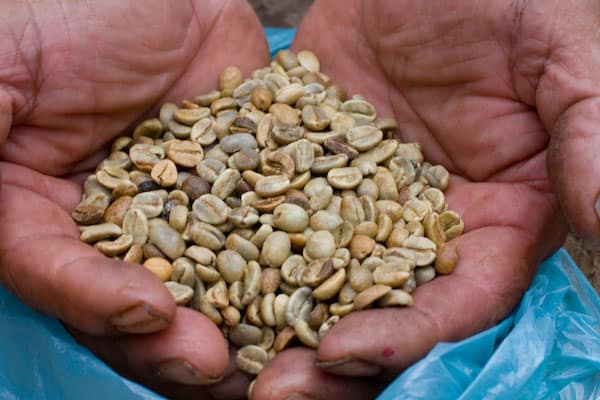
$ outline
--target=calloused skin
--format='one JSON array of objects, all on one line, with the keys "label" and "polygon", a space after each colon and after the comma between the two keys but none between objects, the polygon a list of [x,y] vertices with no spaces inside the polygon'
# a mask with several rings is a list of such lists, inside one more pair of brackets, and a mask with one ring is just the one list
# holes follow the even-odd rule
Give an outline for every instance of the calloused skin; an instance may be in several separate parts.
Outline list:
[{"label": "calloused skin", "polygon": [[[258,377],[252,399],[317,398],[372,398],[393,376],[425,355],[439,341],[458,340],[495,324],[513,308],[527,287],[540,261],[562,244],[567,227],[559,211],[559,201],[575,231],[589,239],[599,238],[600,224],[594,211],[600,166],[593,148],[598,148],[600,75],[597,36],[599,6],[591,0],[511,2],[501,1],[320,0],[315,2],[299,30],[294,49],[311,48],[321,59],[322,70],[353,93],[360,93],[377,106],[381,116],[395,116],[402,140],[422,142],[426,159],[445,165],[454,174],[447,195],[449,206],[463,215],[466,233],[453,241],[461,257],[455,272],[416,289],[412,308],[361,311],[345,317],[323,340],[318,350],[290,349],[278,355]],[[0,281],[25,302],[74,326],[76,337],[119,371],[172,397],[242,398],[249,378],[235,371],[218,330],[198,313],[176,308],[166,291],[147,271],[99,256],[92,248],[78,242],[78,232],[69,215],[82,194],[77,180],[97,164],[108,141],[154,111],[161,102],[186,98],[214,87],[219,68],[236,63],[246,72],[267,62],[267,54],[259,24],[246,4],[235,2],[104,2],[93,6],[74,1],[33,9],[3,4],[11,18],[0,25],[0,47],[13,57],[0,57],[0,167],[4,179],[0,195]],[[156,374],[158,364],[174,359],[185,360],[206,377],[225,377],[219,384],[203,387],[169,384]],[[154,317],[146,327],[158,333],[118,336],[110,317],[138,304],[146,304]],[[344,361],[326,372],[314,364]],[[182,383],[192,383],[197,376],[178,375]]]},{"label": "calloused skin", "polygon": [[[250,378],[238,372],[229,360],[228,349],[220,331],[202,314],[185,309],[177,309],[171,295],[156,278],[142,267],[106,258],[92,247],[78,242],[79,231],[69,215],[80,200],[82,180],[105,155],[109,142],[145,117],[155,114],[164,101],[181,101],[215,88],[220,70],[229,65],[239,65],[245,75],[268,62],[268,51],[261,25],[250,6],[244,1],[114,1],[89,2],[60,0],[53,2],[3,2],[0,6],[0,165],[1,174],[0,209],[0,283],[33,308],[57,317],[67,324],[78,339],[120,372],[157,390],[183,397],[190,394],[204,398],[243,398]],[[112,318],[140,304],[142,311],[132,317],[133,327],[123,327],[123,320]],[[220,383],[205,387],[187,385],[204,383],[220,379]],[[169,372],[158,375],[159,366],[168,363]]]},{"label": "calloused skin", "polygon": [[[597,155],[600,138],[600,52],[597,29],[600,23],[600,3],[593,1],[478,1],[317,0],[304,18],[292,49],[310,48],[320,57],[322,69],[351,93],[360,93],[376,104],[380,116],[394,116],[399,124],[399,137],[404,141],[422,143],[426,160],[446,166],[453,173],[447,196],[448,206],[462,214],[466,233],[453,241],[461,257],[455,271],[416,289],[411,308],[366,310],[345,316],[323,339],[317,351],[297,348],[282,352],[260,373],[251,399],[360,399],[373,398],[391,378],[421,358],[439,341],[457,341],[491,326],[507,315],[520,299],[541,261],[559,247],[567,230],[560,211],[560,201],[574,229],[585,238],[598,240],[600,225],[594,207],[599,188],[600,160]],[[314,362],[323,363],[331,368],[318,368]]]}]

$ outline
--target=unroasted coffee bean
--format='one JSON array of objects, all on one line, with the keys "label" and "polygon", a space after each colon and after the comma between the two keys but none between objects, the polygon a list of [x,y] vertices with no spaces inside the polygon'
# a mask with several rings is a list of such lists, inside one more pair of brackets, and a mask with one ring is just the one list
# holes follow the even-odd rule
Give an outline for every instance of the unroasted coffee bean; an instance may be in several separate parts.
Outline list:
[{"label": "unroasted coffee bean", "polygon": [[221,73],[219,77],[219,84],[221,91],[222,95],[226,97],[231,96],[236,88],[243,82],[243,78],[242,73],[239,68],[233,66],[229,66],[224,69]]},{"label": "unroasted coffee bean", "polygon": [[167,153],[168,156],[174,163],[183,167],[193,168],[204,158],[204,154],[202,146],[195,142],[186,140],[184,141],[174,141],[169,147]]},{"label": "unroasted coffee bean", "polygon": [[171,264],[163,258],[155,257],[147,259],[144,265],[151,272],[157,277],[161,280],[166,282],[169,278],[170,279],[173,268]]},{"label": "unroasted coffee bean", "polygon": [[249,345],[242,347],[238,350],[236,358],[236,363],[239,368],[243,371],[252,374],[257,375],[265,366],[268,361],[268,356],[266,350],[258,346],[252,345]]},{"label": "unroasted coffee bean", "polygon": [[193,201],[203,195],[210,193],[211,189],[211,185],[204,179],[200,177],[196,176],[190,176],[184,180],[181,188],[189,197]]},{"label": "unroasted coffee bean", "polygon": [[211,194],[204,194],[194,201],[192,208],[194,215],[201,221],[215,225],[226,223],[230,210],[230,208],[219,198]]},{"label": "unroasted coffee bean", "polygon": [[177,231],[170,227],[168,223],[164,220],[155,218],[148,222],[148,235],[149,241],[155,245],[164,253],[173,260],[183,255],[185,248],[185,243],[181,236]]},{"label": "unroasted coffee bean", "polygon": [[293,204],[285,203],[276,207],[273,212],[273,219],[275,228],[291,233],[300,232],[304,231],[308,225],[308,220],[309,218],[307,212],[301,207]]},{"label": "unroasted coffee bean", "polygon": [[356,187],[361,182],[362,178],[362,174],[358,168],[354,167],[347,167],[343,168],[334,168],[328,171],[327,175],[327,179],[331,186],[337,189],[345,190],[346,189],[352,189]]},{"label": "unroasted coffee bean", "polygon": [[177,305],[184,305],[188,303],[192,299],[194,292],[194,290],[188,286],[180,284],[176,282],[168,281],[170,282],[165,282],[165,285],[173,297]]},{"label": "unroasted coffee bean", "polygon": [[291,243],[287,234],[280,231],[275,231],[269,235],[263,243],[261,255],[267,265],[271,267],[280,267],[288,257],[291,250]]}]

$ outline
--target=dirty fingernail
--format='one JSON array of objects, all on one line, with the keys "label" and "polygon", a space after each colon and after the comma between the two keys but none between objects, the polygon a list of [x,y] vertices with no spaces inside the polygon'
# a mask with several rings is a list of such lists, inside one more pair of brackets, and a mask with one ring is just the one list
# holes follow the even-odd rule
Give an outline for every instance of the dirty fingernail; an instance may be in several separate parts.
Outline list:
[{"label": "dirty fingernail", "polygon": [[381,366],[375,365],[364,361],[352,359],[345,359],[341,360],[328,362],[316,362],[315,365],[324,371],[340,375],[349,376],[373,376],[379,374],[382,370]]},{"label": "dirty fingernail", "polygon": [[130,308],[112,317],[109,322],[114,328],[121,332],[139,334],[154,332],[163,329],[169,325],[169,321],[154,311],[147,304],[141,304]]},{"label": "dirty fingernail", "polygon": [[208,377],[202,374],[187,361],[180,359],[174,359],[163,362],[159,366],[158,371],[158,375],[163,378],[178,383],[192,385],[206,385],[215,383],[221,380],[223,377]]}]

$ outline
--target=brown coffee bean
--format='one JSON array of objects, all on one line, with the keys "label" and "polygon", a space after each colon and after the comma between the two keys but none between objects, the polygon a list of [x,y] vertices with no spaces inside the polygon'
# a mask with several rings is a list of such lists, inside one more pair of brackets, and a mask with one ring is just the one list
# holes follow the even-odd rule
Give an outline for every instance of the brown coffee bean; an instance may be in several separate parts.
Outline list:
[{"label": "brown coffee bean", "polygon": [[189,196],[190,200],[194,201],[203,195],[210,193],[211,189],[211,185],[204,179],[198,176],[190,176],[185,179],[182,185],[181,189]]},{"label": "brown coffee bean", "polygon": [[435,262],[435,271],[439,274],[448,274],[452,272],[458,262],[458,253],[456,245],[452,243],[444,243],[438,248],[437,255]]},{"label": "brown coffee bean", "polygon": [[323,144],[325,148],[334,154],[343,154],[347,156],[348,160],[352,160],[358,156],[359,152],[347,143],[342,137],[338,136],[334,136],[326,139]]},{"label": "brown coffee bean", "polygon": [[116,225],[121,226],[125,214],[129,208],[132,201],[132,196],[122,196],[115,200],[106,210],[104,217],[105,221],[109,223],[113,223]]}]

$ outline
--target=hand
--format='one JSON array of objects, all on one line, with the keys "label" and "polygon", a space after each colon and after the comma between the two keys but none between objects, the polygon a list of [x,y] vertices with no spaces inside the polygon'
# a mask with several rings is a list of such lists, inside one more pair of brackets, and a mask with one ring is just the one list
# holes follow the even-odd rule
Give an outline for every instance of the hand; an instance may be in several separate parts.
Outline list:
[{"label": "hand", "polygon": [[[220,331],[203,314],[176,307],[167,289],[144,268],[110,259],[79,241],[79,231],[69,215],[80,200],[82,178],[91,172],[103,157],[110,141],[149,115],[155,115],[161,103],[189,98],[215,88],[219,71],[227,65],[239,65],[245,74],[268,62],[268,52],[261,26],[249,5],[241,1],[111,1],[89,2],[72,1],[36,2],[35,7],[26,2],[5,2],[1,4],[0,45],[0,166],[2,173],[0,200],[0,282],[33,308],[59,318],[71,327],[77,338],[119,371],[158,390],[165,388],[181,395],[210,393],[219,398],[243,397],[249,379],[234,371],[233,364],[228,365],[228,349]],[[205,390],[181,384],[204,384],[223,378],[222,382]]]},{"label": "hand", "polygon": [[394,376],[426,355],[437,342],[460,340],[496,324],[510,312],[527,288],[540,262],[560,246],[567,232],[559,208],[559,202],[576,232],[591,239],[600,237],[597,196],[600,165],[597,150],[600,145],[600,50],[597,45],[598,3],[589,1],[513,2],[499,1],[480,2],[471,0],[418,2],[386,0],[368,1],[316,1],[302,22],[293,49],[311,48],[321,59],[321,70],[346,87],[349,94],[360,93],[377,106],[380,116],[394,116],[399,124],[400,139],[422,143],[426,159],[447,167],[453,174],[447,196],[449,207],[464,216],[465,234],[453,241],[461,257],[455,271],[416,289],[413,308],[360,311],[343,318],[322,341],[317,352],[296,348],[279,354],[258,377],[252,399],[282,399],[297,393],[316,399],[370,399]]}]

